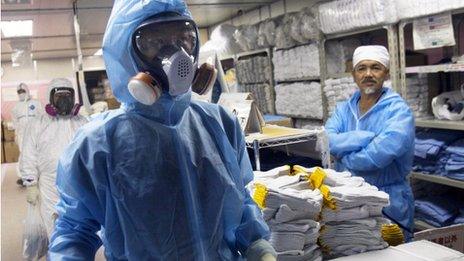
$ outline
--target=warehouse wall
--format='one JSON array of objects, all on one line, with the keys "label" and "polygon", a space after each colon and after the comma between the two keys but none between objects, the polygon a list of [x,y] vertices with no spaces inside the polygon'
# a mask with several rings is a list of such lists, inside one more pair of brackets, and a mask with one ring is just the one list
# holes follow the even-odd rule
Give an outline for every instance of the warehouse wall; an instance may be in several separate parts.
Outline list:
[{"label": "warehouse wall", "polygon": [[[319,0],[309,0],[305,1],[301,0],[282,0],[249,12],[237,17],[231,19],[224,22],[225,23],[231,24],[236,26],[246,24],[253,24],[271,17],[275,17],[281,15],[285,13],[299,11],[305,7],[310,7],[321,1]],[[210,29],[213,29],[217,26],[214,26]],[[213,30],[209,30],[210,34]]]}]

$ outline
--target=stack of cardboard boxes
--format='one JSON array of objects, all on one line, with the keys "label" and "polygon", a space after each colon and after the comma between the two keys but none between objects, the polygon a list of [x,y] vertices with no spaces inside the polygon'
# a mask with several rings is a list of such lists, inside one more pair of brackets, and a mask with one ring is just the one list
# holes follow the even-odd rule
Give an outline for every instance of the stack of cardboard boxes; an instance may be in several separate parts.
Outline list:
[{"label": "stack of cardboard boxes", "polygon": [[2,121],[2,163],[8,163],[17,162],[19,157],[19,149],[17,145],[14,140],[15,135],[14,130],[11,130],[7,128],[8,123]]}]

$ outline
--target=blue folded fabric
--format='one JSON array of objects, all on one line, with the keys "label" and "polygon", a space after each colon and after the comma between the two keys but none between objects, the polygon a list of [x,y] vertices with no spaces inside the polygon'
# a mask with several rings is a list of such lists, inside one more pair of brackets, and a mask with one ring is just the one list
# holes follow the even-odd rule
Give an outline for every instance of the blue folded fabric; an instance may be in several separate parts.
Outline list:
[{"label": "blue folded fabric", "polygon": [[443,196],[430,196],[415,200],[415,204],[416,218],[428,223],[432,225],[440,227],[445,226],[452,224],[459,212],[458,207],[450,201],[450,200]]},{"label": "blue folded fabric", "polygon": [[452,154],[454,154],[458,156],[464,156],[464,139],[460,139],[454,142],[446,148],[446,152]]}]

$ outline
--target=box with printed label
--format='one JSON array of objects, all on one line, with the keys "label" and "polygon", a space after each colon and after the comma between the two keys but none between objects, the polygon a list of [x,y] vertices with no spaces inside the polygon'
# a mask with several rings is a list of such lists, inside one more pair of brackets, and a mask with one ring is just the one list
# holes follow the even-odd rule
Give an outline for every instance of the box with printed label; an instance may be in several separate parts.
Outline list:
[{"label": "box with printed label", "polygon": [[433,242],[450,248],[464,253],[464,224],[458,224],[460,225],[455,225],[447,227],[433,229],[429,229],[415,233],[414,236],[414,240],[428,240]]}]

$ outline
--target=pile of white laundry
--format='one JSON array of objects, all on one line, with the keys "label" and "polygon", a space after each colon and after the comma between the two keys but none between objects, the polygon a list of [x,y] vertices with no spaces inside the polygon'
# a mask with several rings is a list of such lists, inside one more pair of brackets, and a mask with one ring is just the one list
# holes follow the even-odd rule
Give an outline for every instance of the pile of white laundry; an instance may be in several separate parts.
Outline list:
[{"label": "pile of white laundry", "polygon": [[271,229],[270,242],[277,252],[279,261],[307,261],[322,260],[322,254],[317,244],[319,235],[320,225],[316,220],[319,216],[322,206],[323,197],[319,190],[311,190],[308,181],[301,175],[296,175],[290,176],[290,166],[284,166],[265,172],[255,172],[255,177],[251,187],[253,197],[258,204],[263,208],[263,215],[265,220]]},{"label": "pile of white laundry", "polygon": [[297,47],[291,49],[283,50],[278,50],[274,52],[272,60],[274,67],[274,73],[275,81],[295,80],[307,77],[319,77],[320,75],[319,55],[318,44],[310,44],[306,45]]},{"label": "pile of white laundry", "polygon": [[428,112],[430,103],[428,98],[429,92],[428,84],[427,79],[427,74],[417,74],[412,76],[408,76],[406,79],[406,93],[404,96],[407,103],[408,103],[416,118],[423,118],[429,116]]},{"label": "pile of white laundry", "polygon": [[386,248],[389,245],[382,239],[381,229],[383,224],[390,224],[390,221],[382,217],[382,208],[389,205],[389,198],[388,194],[365,182],[363,178],[351,176],[350,172],[339,172],[329,169],[312,168],[306,171],[311,174],[311,180],[321,181],[322,185],[326,187],[330,194],[322,209],[320,222],[323,224],[320,235],[319,242],[322,248],[325,257],[336,257],[356,254],[368,251]]},{"label": "pile of white laundry", "polygon": [[321,89],[320,83],[316,82],[296,82],[289,84],[279,84],[275,86],[276,99],[275,104],[277,114],[282,115],[299,118],[323,119],[323,111]]},{"label": "pile of white laundry", "polygon": [[244,92],[251,92],[255,101],[258,105],[259,108],[262,113],[267,114],[275,114],[274,101],[274,97],[273,90],[271,85],[264,83],[266,84],[247,84],[241,85],[241,91]]},{"label": "pile of white laundry", "polygon": [[352,77],[343,77],[345,78],[333,79],[327,79],[323,88],[324,93],[327,99],[328,107],[328,112],[330,116],[335,109],[337,102],[348,100],[351,96],[358,88]]},{"label": "pile of white laundry", "polygon": [[236,73],[237,81],[241,84],[260,83],[269,82],[271,78],[272,72],[270,61],[267,56],[257,56],[251,58],[237,61],[236,68]]}]

